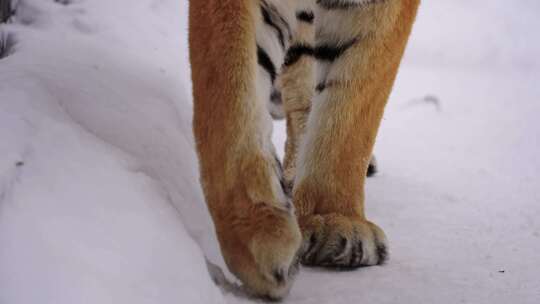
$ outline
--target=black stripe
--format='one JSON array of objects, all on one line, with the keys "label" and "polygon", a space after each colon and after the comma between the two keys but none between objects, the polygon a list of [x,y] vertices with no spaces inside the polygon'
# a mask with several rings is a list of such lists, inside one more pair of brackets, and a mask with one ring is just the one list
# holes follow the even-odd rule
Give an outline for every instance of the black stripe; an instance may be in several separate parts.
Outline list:
[{"label": "black stripe", "polygon": [[317,4],[321,7],[327,10],[343,9],[347,9],[356,8],[367,5],[381,3],[385,1],[386,0],[373,0],[357,2],[354,2],[346,0],[317,0]]},{"label": "black stripe", "polygon": [[296,18],[301,21],[311,24],[313,23],[314,19],[314,15],[312,11],[300,11],[296,13]]},{"label": "black stripe", "polygon": [[261,8],[265,10],[268,14],[266,15],[271,22],[271,23],[278,28],[283,35],[285,40],[287,40],[285,42],[292,39],[291,29],[288,23],[279,12],[275,7],[267,3],[267,1],[261,0]]},{"label": "black stripe", "polygon": [[279,42],[283,49],[285,48],[285,44],[284,35],[280,27],[273,22],[269,12],[268,11],[265,7],[261,6],[261,10],[264,22],[275,30],[277,34]]},{"label": "black stripe", "polygon": [[264,49],[262,49],[258,44],[257,47],[257,54],[258,64],[262,66],[267,72],[270,76],[272,82],[275,82],[274,81],[276,77],[276,70],[275,66],[271,60],[269,56]]},{"label": "black stripe", "polygon": [[339,57],[348,49],[356,43],[359,40],[355,38],[351,40],[340,45],[321,44],[315,47],[314,51],[314,55],[316,59],[323,61],[334,61]]},{"label": "black stripe", "polygon": [[291,29],[288,23],[284,18],[284,17],[280,15],[280,14],[276,12],[276,14],[280,21],[283,26],[284,26],[287,33],[287,39],[290,41],[292,38]]},{"label": "black stripe", "polygon": [[284,64],[286,66],[290,66],[297,62],[301,57],[305,55],[308,56],[313,56],[314,52],[313,48],[311,46],[302,44],[298,44],[292,46],[288,49],[285,57]]}]

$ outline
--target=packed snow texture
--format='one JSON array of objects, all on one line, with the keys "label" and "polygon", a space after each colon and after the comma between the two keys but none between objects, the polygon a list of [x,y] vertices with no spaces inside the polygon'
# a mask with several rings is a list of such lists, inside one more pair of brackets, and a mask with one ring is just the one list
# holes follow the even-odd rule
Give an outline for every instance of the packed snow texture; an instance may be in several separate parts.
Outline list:
[{"label": "packed snow texture", "polygon": [[[205,265],[205,258],[224,268],[200,188],[191,129],[191,101],[187,47],[187,0],[75,0],[71,1],[19,0],[15,22],[0,27],[0,73],[0,304],[47,303],[242,303],[251,301],[221,291],[212,281]],[[540,67],[538,34],[540,5],[538,1],[439,0],[424,1],[375,146],[380,168],[377,176],[367,181],[367,214],[386,230],[391,246],[391,259],[385,266],[342,272],[304,268],[285,303],[540,303],[540,122]],[[284,124],[277,123],[274,137],[279,148],[284,144]]]}]

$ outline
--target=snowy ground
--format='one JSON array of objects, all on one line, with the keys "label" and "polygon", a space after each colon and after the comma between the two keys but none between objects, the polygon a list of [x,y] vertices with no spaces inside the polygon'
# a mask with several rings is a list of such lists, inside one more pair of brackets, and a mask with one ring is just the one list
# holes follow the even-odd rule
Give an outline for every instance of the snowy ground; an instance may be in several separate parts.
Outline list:
[{"label": "snowy ground", "polygon": [[[21,0],[16,23],[1,26],[0,35],[12,37],[17,42],[0,64],[0,304],[39,303],[240,303],[249,302],[229,294],[223,295],[208,276],[203,256],[222,265],[198,183],[190,126],[191,112],[186,45],[186,1],[172,0],[75,0],[66,6],[50,0]],[[381,173],[367,182],[367,214],[385,229],[391,242],[391,260],[387,265],[340,273],[304,268],[285,303],[540,303],[540,122],[540,85],[539,1],[534,0],[508,1],[424,0],[416,27],[384,119],[376,149]],[[283,142],[283,124],[276,128],[276,141]]]}]

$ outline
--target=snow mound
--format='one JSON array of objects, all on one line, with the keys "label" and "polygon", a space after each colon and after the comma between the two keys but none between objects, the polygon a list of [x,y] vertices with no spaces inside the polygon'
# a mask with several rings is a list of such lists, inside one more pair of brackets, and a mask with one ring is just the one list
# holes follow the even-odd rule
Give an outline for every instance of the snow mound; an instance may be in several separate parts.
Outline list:
[{"label": "snow mound", "polygon": [[[0,26],[0,304],[55,303],[244,303],[250,301],[230,293],[223,295],[208,273],[205,258],[225,270],[201,191],[191,129],[192,110],[187,52],[187,1],[171,0],[19,0],[14,24]],[[339,273],[318,269],[303,269],[285,303],[476,303],[540,303],[540,188],[538,184],[540,168],[540,102],[540,72],[537,11],[540,7],[537,0],[508,1],[424,0],[408,49],[385,114],[376,147],[380,173],[367,181],[367,216],[384,228],[390,240],[391,260],[384,266]],[[285,135],[283,122],[276,125],[275,140],[282,147]],[[221,270],[212,266],[221,279]]]}]

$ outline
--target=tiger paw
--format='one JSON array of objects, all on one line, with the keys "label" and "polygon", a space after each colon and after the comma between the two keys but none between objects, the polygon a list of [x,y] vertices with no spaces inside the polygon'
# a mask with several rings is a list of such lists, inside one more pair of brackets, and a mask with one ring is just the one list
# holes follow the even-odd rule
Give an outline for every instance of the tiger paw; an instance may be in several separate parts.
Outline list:
[{"label": "tiger paw", "polygon": [[242,282],[248,293],[254,296],[274,300],[278,300],[287,295],[299,270],[298,250],[301,244],[301,234],[294,216],[291,212],[285,211],[264,203],[252,203],[242,212],[231,212],[230,217],[216,221],[216,230],[220,243],[223,256],[229,268]]},{"label": "tiger paw", "polygon": [[301,259],[302,264],[309,266],[317,266],[344,269],[354,269],[363,266],[379,265],[384,263],[388,256],[387,242],[384,232],[376,225],[364,219],[353,217],[349,217],[334,213],[329,214],[305,216],[299,220],[303,236],[303,241]]},{"label": "tiger paw", "polygon": [[281,170],[275,157],[271,154],[253,154],[243,154],[243,163],[234,168],[239,171],[225,180],[231,184],[222,192],[223,188],[207,185],[208,206],[213,218],[223,257],[229,269],[242,282],[245,289],[250,295],[274,300],[278,300],[282,298],[289,292],[299,268],[298,253],[302,238],[292,204],[281,186]]}]

